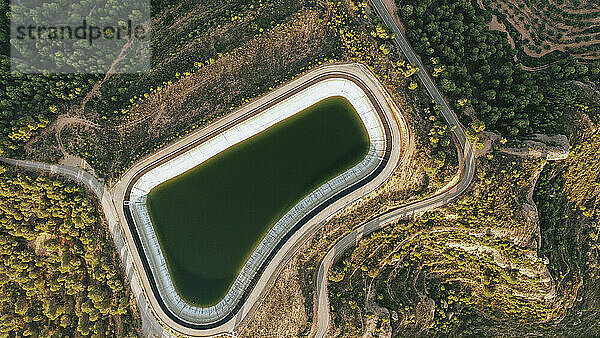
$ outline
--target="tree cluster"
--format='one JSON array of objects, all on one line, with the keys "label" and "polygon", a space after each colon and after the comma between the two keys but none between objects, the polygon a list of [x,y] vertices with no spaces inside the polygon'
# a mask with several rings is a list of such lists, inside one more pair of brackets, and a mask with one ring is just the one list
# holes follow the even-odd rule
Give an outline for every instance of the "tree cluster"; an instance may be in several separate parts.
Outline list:
[{"label": "tree cluster", "polygon": [[[524,135],[536,132],[544,132],[555,133],[561,130],[565,106],[555,100],[557,91],[561,91],[562,86],[556,84],[557,80],[571,76],[586,76],[588,67],[571,59],[562,63],[576,63],[563,67],[559,66],[553,74],[558,77],[547,82],[547,76],[525,71],[514,59],[516,51],[511,48],[505,35],[499,32],[489,30],[487,24],[491,19],[491,14],[475,8],[473,3],[466,1],[428,0],[422,1],[408,0],[401,3],[400,14],[407,26],[407,36],[432,72],[436,76],[443,91],[452,101],[456,110],[461,111],[468,105],[473,107],[480,120],[484,122],[487,130],[496,130],[508,136]],[[462,115],[463,122],[471,122],[467,115]],[[562,91],[561,95],[571,95]]]},{"label": "tree cluster", "polygon": [[81,187],[45,177],[11,172],[2,167],[0,177],[0,333],[21,336],[70,336],[85,335],[108,336],[128,336],[137,332],[129,293],[115,253],[94,205]]}]

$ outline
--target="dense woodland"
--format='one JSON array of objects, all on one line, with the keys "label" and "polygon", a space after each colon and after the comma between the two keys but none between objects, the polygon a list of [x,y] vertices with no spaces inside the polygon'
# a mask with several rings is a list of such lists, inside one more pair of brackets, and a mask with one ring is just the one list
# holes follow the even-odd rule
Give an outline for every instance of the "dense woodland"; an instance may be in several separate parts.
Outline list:
[{"label": "dense woodland", "polygon": [[0,4],[0,38],[1,43],[0,48],[0,130],[0,156],[8,156],[21,154],[23,144],[29,140],[38,132],[45,127],[60,113],[59,109],[85,95],[90,89],[93,83],[101,77],[97,75],[81,74],[67,74],[63,75],[49,74],[11,74],[9,36],[9,12],[10,1],[2,0]]},{"label": "dense woodland", "polygon": [[[573,102],[575,94],[561,84],[567,80],[596,80],[600,78],[600,61],[592,62],[580,62],[572,58],[565,58],[543,72],[532,72],[524,70],[515,59],[517,51],[511,48],[505,33],[489,30],[487,24],[491,19],[491,12],[479,9],[475,2],[467,1],[431,0],[403,0],[398,2],[400,9],[399,13],[407,29],[407,36],[453,105],[456,111],[460,112],[470,105],[486,126],[485,130],[496,130],[509,137],[520,136],[538,132],[554,134],[560,132],[564,129],[565,112]],[[470,122],[468,116],[463,115],[462,120],[466,125]]]},{"label": "dense woodland", "polygon": [[14,172],[12,168],[0,167],[0,332],[21,336],[47,337],[52,336],[72,337],[77,335],[116,336],[138,336],[139,319],[135,318],[128,287],[111,239],[92,199],[81,187],[52,178],[29,173]]}]

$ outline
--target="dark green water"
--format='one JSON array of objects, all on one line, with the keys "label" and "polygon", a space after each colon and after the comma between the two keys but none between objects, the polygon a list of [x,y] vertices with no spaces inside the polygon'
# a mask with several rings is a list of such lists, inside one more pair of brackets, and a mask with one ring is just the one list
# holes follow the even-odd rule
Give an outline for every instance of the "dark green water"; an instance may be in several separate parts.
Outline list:
[{"label": "dark green water", "polygon": [[322,101],[260,133],[228,149],[189,171],[154,188],[148,196],[148,208],[174,283],[181,297],[194,304],[204,306],[215,304],[224,296],[253,250],[275,222],[300,200],[323,183],[350,168],[362,160],[368,151],[369,143],[368,134],[355,110],[344,98],[334,97]]}]

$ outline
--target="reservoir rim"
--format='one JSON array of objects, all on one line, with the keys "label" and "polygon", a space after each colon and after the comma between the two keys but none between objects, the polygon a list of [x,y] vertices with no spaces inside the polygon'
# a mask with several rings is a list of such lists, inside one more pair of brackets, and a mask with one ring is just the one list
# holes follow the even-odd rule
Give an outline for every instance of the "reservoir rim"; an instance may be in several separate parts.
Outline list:
[{"label": "reservoir rim", "polygon": [[[176,323],[187,328],[200,330],[218,327],[228,321],[239,311],[266,267],[275,255],[293,234],[317,214],[324,209],[342,197],[364,185],[378,176],[386,165],[390,157],[392,141],[388,119],[379,102],[360,78],[342,71],[332,71],[318,75],[298,86],[263,104],[247,113],[202,137],[154,161],[138,171],[128,185],[125,194],[123,205],[123,211],[134,240],[138,254],[139,254],[154,297],[166,315]],[[142,243],[134,223],[129,206],[131,189],[137,180],[147,172],[194,147],[221,132],[251,117],[318,82],[329,78],[343,78],[352,82],[362,89],[375,109],[383,124],[386,142],[386,147],[384,156],[378,167],[368,176],[349,186],[323,202],[293,227],[269,254],[267,258],[256,272],[241,298],[236,304],[233,309],[220,319],[210,323],[195,323],[184,320],[172,312],[161,297]]]}]

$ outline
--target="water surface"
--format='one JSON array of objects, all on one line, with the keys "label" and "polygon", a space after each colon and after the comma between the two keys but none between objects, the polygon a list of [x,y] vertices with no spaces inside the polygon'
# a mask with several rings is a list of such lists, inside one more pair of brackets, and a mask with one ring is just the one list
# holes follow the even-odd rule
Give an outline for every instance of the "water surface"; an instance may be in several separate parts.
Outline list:
[{"label": "water surface", "polygon": [[260,241],[277,220],[299,201],[323,183],[352,167],[364,158],[369,148],[368,134],[357,113],[347,100],[341,97],[332,97],[322,101],[254,136],[224,151],[194,168],[154,188],[148,195],[148,209],[176,289],[182,298],[195,305],[206,306],[218,303],[226,293],[244,264]]}]

